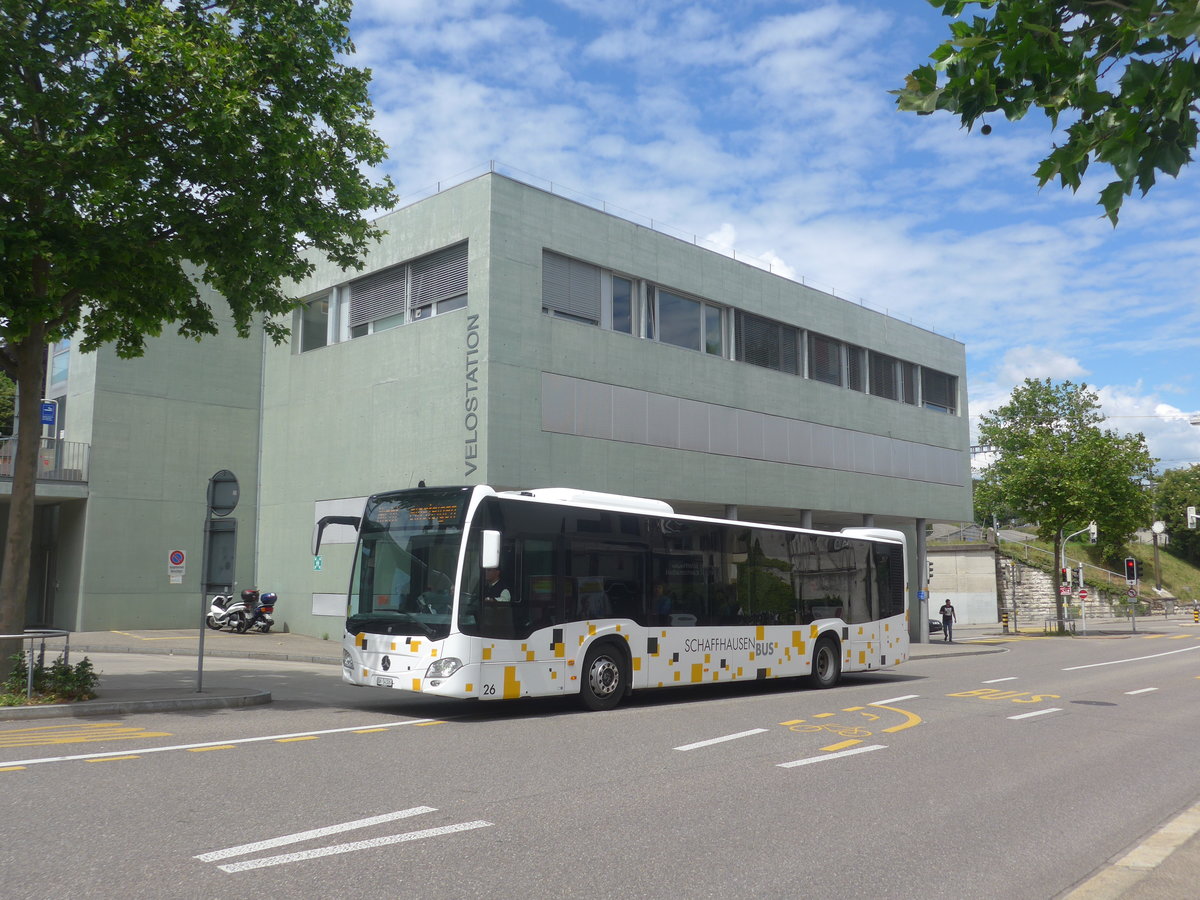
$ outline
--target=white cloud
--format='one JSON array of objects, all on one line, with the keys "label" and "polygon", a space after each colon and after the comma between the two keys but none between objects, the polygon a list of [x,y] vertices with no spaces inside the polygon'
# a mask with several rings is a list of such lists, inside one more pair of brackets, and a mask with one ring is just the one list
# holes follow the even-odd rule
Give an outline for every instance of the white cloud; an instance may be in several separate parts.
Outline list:
[{"label": "white cloud", "polygon": [[[1024,377],[1085,379],[1114,392],[1108,402],[1151,409],[1163,397],[1200,408],[1200,382],[1192,375],[1200,348],[1200,201],[1193,172],[1158,184],[1147,198],[1130,198],[1115,231],[1100,215],[1095,196],[1109,174],[1096,165],[1078,195],[1051,185],[1039,191],[1031,173],[1057,137],[1040,114],[1015,123],[995,119],[991,136],[965,132],[949,114],[919,117],[898,113],[888,92],[946,36],[946,20],[922,4],[799,0],[778,14],[778,6],[746,0],[554,0],[357,0],[353,29],[359,64],[373,67],[376,126],[392,149],[387,169],[404,195],[495,161],[595,198],[633,218],[724,247],[771,270],[957,338],[967,345],[973,413],[1000,403]],[[1185,425],[1152,430],[1155,454],[1200,457]]]}]

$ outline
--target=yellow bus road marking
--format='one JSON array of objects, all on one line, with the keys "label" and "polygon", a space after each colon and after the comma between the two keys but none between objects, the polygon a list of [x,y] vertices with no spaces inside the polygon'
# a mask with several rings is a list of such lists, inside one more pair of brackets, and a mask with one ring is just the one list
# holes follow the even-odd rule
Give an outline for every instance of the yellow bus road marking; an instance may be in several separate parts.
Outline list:
[{"label": "yellow bus road marking", "polygon": [[796,719],[778,723],[782,726],[789,726],[802,723],[806,720],[803,719]]},{"label": "yellow bus road marking", "polygon": [[[194,749],[276,741],[286,738],[294,738],[306,735],[320,735],[355,732],[368,728],[391,728],[423,724],[432,721],[427,719],[411,719],[397,722],[385,723],[375,726],[354,726],[303,733],[283,734],[237,739],[230,741],[217,741],[180,745],[173,745],[145,748],[138,748],[137,753],[145,754]],[[0,761],[0,767],[72,761],[88,761],[121,756],[119,751],[18,760]]]},{"label": "yellow bus road marking", "polygon": [[1168,639],[1174,640],[1187,639],[1196,637],[1194,635],[1182,634],[1177,635],[1173,635]]},{"label": "yellow bus road marking", "polygon": [[821,748],[822,751],[832,752],[841,750],[862,743],[860,740],[847,740],[847,741]]},{"label": "yellow bus road marking", "polygon": [[1166,636],[1162,634],[1146,634],[1142,635],[1143,639],[1157,639]]},{"label": "yellow bus road marking", "polygon": [[102,723],[74,724],[69,725],[47,726],[0,731],[0,749],[12,747],[28,747],[139,738],[172,736],[171,733],[148,731],[142,728],[126,726],[120,723]]},{"label": "yellow bus road marking", "polygon": [[7,767],[0,768],[0,772],[13,771],[19,771],[28,768],[24,766],[9,766]]},{"label": "yellow bus road marking", "polygon": [[231,744],[225,744],[223,745],[219,745],[213,746],[188,748],[188,752],[198,753],[202,752],[206,752],[214,750],[220,750],[235,749],[235,746]]},{"label": "yellow bus road marking", "polygon": [[920,724],[924,721],[920,716],[902,709],[878,704],[873,704],[876,708],[885,709],[899,714],[905,717],[905,722],[899,725],[883,729],[883,733],[895,733]]},{"label": "yellow bus road marking", "polygon": [[815,714],[812,718],[827,718],[836,715],[836,713],[823,713],[819,714]]},{"label": "yellow bus road marking", "polygon": [[432,721],[429,721],[417,723],[420,727],[443,724],[447,724],[447,722],[440,720],[436,720]]},{"label": "yellow bus road marking", "polygon": [[283,743],[315,740],[319,738],[315,735],[305,735],[301,736],[277,739],[277,742]]},{"label": "yellow bus road marking", "polygon": [[123,756],[113,756],[94,758],[85,760],[90,763],[122,761],[140,759],[140,756],[136,755],[125,755]]}]

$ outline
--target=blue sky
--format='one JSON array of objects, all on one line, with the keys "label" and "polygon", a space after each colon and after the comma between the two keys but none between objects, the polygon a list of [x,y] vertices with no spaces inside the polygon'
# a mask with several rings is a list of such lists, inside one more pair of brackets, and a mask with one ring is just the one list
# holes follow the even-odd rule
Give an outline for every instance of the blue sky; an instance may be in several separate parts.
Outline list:
[{"label": "blue sky", "polygon": [[1200,463],[1200,429],[1187,423],[1200,401],[1200,160],[1144,197],[1127,199],[1116,230],[1101,215],[1096,196],[1110,178],[1095,166],[1077,195],[1051,185],[1039,191],[1031,173],[1057,137],[1040,112],[1014,124],[995,116],[991,135],[965,132],[949,114],[924,117],[898,113],[889,92],[947,36],[947,21],[923,0],[800,0],[790,3],[710,0],[356,0],[352,31],[358,65],[372,68],[376,128],[391,148],[385,169],[406,198],[493,162],[596,199],[806,283],[953,337],[967,345],[971,421],[1003,401],[1025,377],[1068,378],[1097,388],[1112,429],[1142,432],[1165,469]]}]

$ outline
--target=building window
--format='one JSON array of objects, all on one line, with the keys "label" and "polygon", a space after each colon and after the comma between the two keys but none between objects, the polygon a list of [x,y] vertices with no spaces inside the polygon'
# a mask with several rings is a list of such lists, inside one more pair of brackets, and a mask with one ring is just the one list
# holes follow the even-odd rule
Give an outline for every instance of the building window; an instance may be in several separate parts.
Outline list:
[{"label": "building window", "polygon": [[542,302],[543,310],[549,314],[599,326],[601,319],[601,271],[599,267],[543,250],[543,287]]},{"label": "building window", "polygon": [[659,341],[699,352],[701,348],[702,304],[697,301],[678,295],[658,287],[654,292],[658,305],[658,320],[660,328]]},{"label": "building window", "polygon": [[792,374],[799,374],[798,360],[799,356],[798,347],[799,329],[779,322],[736,310],[736,358],[743,362]]},{"label": "building window", "polygon": [[329,343],[329,323],[331,304],[331,292],[308,301],[301,307],[299,324],[300,340],[300,352],[305,352],[325,346]]},{"label": "building window", "polygon": [[808,333],[808,378],[837,386],[843,385],[842,372],[842,342],[812,332]]},{"label": "building window", "polygon": [[704,304],[704,320],[705,352],[712,355],[723,356],[725,343],[724,336],[725,329],[724,320],[724,309],[710,304]]},{"label": "building window", "polygon": [[468,284],[467,243],[462,243],[414,261],[408,265],[409,297],[409,308],[414,320],[460,308],[466,306]]},{"label": "building window", "polygon": [[956,398],[957,394],[957,377],[945,373],[926,368],[921,368],[921,389],[922,401],[925,408],[947,413],[955,414],[957,410]]},{"label": "building window", "polygon": [[52,345],[51,354],[49,384],[59,384],[67,380],[69,372],[69,363],[71,342],[70,338],[66,338]]},{"label": "building window", "polygon": [[611,281],[612,292],[611,309],[612,330],[627,334],[633,334],[634,320],[634,286],[632,281],[617,275],[613,275]]},{"label": "building window", "polygon": [[466,242],[405,264],[396,266],[372,274],[350,283],[350,301],[349,324],[351,337],[357,337],[394,327],[411,321],[466,306],[468,275]]},{"label": "building window", "polygon": [[900,399],[897,370],[897,360],[890,356],[872,351],[869,354],[869,381],[870,393],[875,396],[896,400]]},{"label": "building window", "polygon": [[917,390],[918,381],[917,374],[917,367],[914,363],[902,361],[899,364],[900,369],[902,392],[902,401],[912,405],[919,405],[919,400]]},{"label": "building window", "polygon": [[847,344],[847,387],[852,390],[865,393],[867,389],[867,351],[863,348]]}]

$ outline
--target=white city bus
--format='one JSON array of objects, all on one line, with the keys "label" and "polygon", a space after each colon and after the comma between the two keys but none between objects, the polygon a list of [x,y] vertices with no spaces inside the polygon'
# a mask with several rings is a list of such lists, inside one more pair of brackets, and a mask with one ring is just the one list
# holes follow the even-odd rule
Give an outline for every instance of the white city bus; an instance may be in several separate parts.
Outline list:
[{"label": "white city bus", "polygon": [[457,698],[501,699],[576,694],[588,709],[610,709],[633,689],[805,676],[817,687],[833,687],[843,672],[872,671],[909,658],[905,538],[901,532],[869,527],[827,532],[677,514],[662,501],[557,488],[509,492],[474,486],[417,488],[377,494],[368,499],[362,517],[327,517],[316,523],[314,554],[327,524],[352,524],[359,530],[343,642],[343,677],[347,682]]}]

